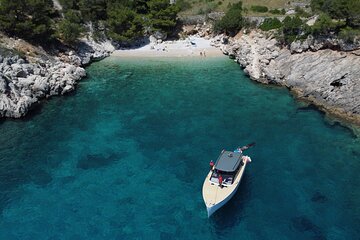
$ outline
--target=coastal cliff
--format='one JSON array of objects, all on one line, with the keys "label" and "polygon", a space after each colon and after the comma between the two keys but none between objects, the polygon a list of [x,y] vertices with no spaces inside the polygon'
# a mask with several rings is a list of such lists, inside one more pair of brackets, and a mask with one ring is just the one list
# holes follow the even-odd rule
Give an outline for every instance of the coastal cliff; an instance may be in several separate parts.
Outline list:
[{"label": "coastal cliff", "polygon": [[360,125],[360,50],[356,50],[356,46],[342,46],[338,44],[333,46],[337,48],[347,47],[348,51],[341,51],[329,49],[325,42],[320,43],[309,39],[304,43],[298,42],[293,43],[289,48],[281,47],[273,36],[267,36],[259,31],[254,31],[249,34],[239,34],[241,35],[224,42],[224,36],[219,36],[214,39],[213,45],[220,47],[224,54],[228,55],[239,63],[244,69],[245,73],[249,75],[251,79],[263,83],[281,85],[290,89],[298,98],[309,101],[327,112]]},{"label": "coastal cliff", "polygon": [[66,48],[61,51],[57,50],[50,54],[39,47],[20,39],[16,40],[1,34],[0,63],[0,117],[4,117],[19,118],[23,116],[35,105],[42,99],[57,95],[63,95],[75,89],[75,86],[80,79],[86,76],[86,70],[82,67],[91,63],[91,61],[99,60],[110,55],[114,48],[109,41],[105,41],[98,43],[89,38],[82,38],[73,49]]}]

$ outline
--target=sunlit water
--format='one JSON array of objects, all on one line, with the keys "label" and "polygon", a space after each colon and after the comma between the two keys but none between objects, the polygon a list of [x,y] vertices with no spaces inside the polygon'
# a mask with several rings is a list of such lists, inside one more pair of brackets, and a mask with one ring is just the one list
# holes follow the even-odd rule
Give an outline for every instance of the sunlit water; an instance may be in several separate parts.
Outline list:
[{"label": "sunlit water", "polygon": [[[303,108],[285,89],[263,86],[250,81],[242,72],[237,64],[224,57],[208,59],[142,59],[124,60],[110,58],[88,67],[89,78],[80,82],[77,93],[71,96],[54,98],[25,120],[8,120],[0,123],[0,239],[232,239],[360,239],[360,141],[351,131],[337,124],[333,126],[324,120],[324,116],[313,108]],[[201,189],[211,159],[215,160],[222,149],[230,150],[256,140],[256,146],[247,152],[253,159],[234,198],[208,220],[201,193]]]}]

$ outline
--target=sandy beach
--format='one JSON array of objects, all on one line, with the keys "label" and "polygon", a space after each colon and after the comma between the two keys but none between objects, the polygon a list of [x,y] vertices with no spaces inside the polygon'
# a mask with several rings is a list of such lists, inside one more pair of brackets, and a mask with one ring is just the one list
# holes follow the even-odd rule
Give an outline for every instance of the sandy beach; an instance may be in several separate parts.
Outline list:
[{"label": "sandy beach", "polygon": [[221,50],[210,45],[210,40],[202,38],[196,37],[190,37],[184,40],[166,41],[159,44],[155,44],[151,43],[139,48],[134,49],[116,50],[111,56],[128,57],[206,57],[223,56]]}]

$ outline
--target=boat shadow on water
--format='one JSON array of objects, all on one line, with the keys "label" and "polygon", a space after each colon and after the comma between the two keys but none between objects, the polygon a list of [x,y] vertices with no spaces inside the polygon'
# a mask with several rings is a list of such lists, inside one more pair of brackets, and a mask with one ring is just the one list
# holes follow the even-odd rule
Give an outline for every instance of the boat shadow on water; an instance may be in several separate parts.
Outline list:
[{"label": "boat shadow on water", "polygon": [[240,183],[239,188],[235,195],[220,209],[213,214],[209,219],[215,234],[220,234],[225,231],[239,224],[246,215],[244,211],[247,203],[250,198],[251,192],[251,182],[249,177],[247,173],[245,172],[243,177]]}]

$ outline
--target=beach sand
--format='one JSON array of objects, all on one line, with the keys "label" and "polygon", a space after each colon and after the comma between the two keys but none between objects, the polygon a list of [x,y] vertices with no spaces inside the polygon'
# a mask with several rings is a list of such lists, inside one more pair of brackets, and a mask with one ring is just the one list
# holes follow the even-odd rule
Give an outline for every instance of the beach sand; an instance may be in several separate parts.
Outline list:
[{"label": "beach sand", "polygon": [[151,43],[139,48],[133,49],[116,50],[111,56],[126,57],[204,57],[204,51],[205,53],[205,57],[223,56],[221,50],[210,45],[210,40],[197,37],[191,37],[185,40],[167,41],[155,45]]}]

